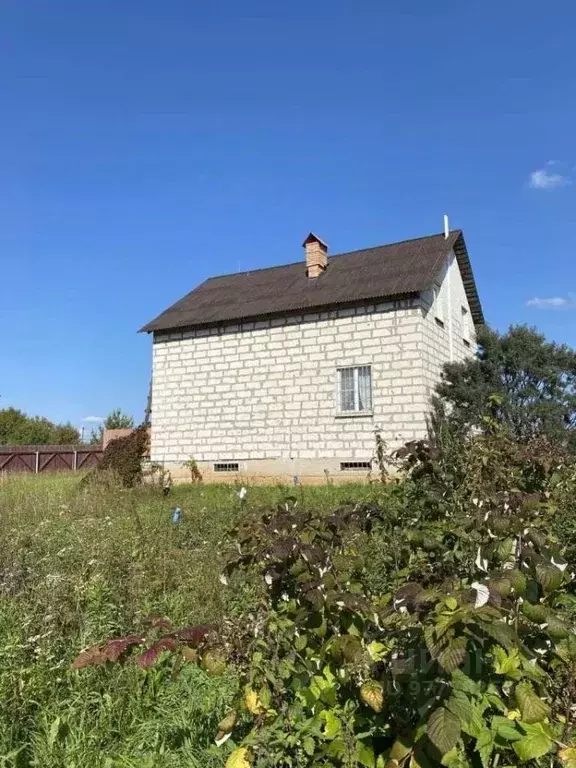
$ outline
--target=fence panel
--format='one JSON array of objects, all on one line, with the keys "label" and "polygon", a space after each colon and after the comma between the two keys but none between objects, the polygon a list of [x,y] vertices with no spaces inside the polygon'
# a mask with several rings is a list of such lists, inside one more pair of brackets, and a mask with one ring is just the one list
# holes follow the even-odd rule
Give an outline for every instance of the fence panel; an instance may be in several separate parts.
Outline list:
[{"label": "fence panel", "polygon": [[95,448],[83,445],[78,446],[55,446],[40,445],[36,446],[0,446],[0,473],[46,473],[67,472],[90,469],[98,465],[101,460],[103,453],[101,447]]}]

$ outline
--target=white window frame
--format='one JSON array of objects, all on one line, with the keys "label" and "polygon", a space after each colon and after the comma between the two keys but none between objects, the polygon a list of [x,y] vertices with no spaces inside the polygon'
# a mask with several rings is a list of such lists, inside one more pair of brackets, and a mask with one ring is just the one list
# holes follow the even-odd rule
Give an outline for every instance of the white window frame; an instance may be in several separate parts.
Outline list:
[{"label": "white window frame", "polygon": [[[369,363],[364,365],[350,366],[338,366],[337,371],[337,411],[339,415],[350,416],[372,414],[373,410],[372,366]],[[353,371],[353,385],[354,405],[353,409],[343,409],[342,375],[344,371]],[[362,408],[360,406],[360,370],[368,370],[370,379],[369,384],[369,406]]]}]

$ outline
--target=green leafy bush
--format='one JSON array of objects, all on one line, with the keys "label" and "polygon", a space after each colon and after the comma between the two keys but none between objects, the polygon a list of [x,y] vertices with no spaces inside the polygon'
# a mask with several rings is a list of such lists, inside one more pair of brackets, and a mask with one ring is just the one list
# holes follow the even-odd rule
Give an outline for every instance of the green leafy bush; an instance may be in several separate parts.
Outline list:
[{"label": "green leafy bush", "polygon": [[339,552],[353,548],[354,531],[365,530],[384,517],[382,511],[366,505],[343,509],[329,518],[315,518],[289,509],[239,532],[240,556],[229,563],[226,573],[256,564],[269,588],[270,597],[253,616],[242,637],[235,635],[231,654],[244,670],[244,706],[254,719],[242,742],[244,759],[258,766],[311,765],[415,766],[492,764],[496,757],[512,763],[533,759],[566,748],[572,726],[564,714],[575,705],[573,680],[576,669],[576,640],[566,614],[566,604],[572,604],[571,577],[558,549],[550,546],[538,520],[546,504],[545,496],[516,491],[489,508],[477,499],[465,529],[477,548],[475,562],[465,562],[469,574],[450,578],[441,571],[436,575],[432,563],[454,551],[456,542],[445,539],[440,547],[426,546],[426,531],[410,537],[417,570],[422,571],[418,551],[423,548],[430,563],[426,585],[411,580],[411,559],[404,566],[404,583],[393,593],[371,596],[362,584],[362,566],[341,572],[335,565]]}]

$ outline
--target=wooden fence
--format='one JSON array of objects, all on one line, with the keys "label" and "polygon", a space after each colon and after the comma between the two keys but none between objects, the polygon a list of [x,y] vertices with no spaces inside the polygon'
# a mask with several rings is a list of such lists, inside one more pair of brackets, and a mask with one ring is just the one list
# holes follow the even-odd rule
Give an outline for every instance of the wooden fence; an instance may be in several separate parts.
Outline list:
[{"label": "wooden fence", "polygon": [[66,472],[90,469],[98,465],[103,455],[102,448],[85,445],[39,445],[37,446],[0,446],[0,473],[15,473],[19,472],[40,474],[38,473]]}]

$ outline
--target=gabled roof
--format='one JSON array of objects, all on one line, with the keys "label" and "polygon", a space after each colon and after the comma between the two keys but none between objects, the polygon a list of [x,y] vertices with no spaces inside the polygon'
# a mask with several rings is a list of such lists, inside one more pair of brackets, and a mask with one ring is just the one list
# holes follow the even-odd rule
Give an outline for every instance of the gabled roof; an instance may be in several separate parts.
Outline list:
[{"label": "gabled roof", "polygon": [[258,319],[298,312],[304,312],[416,294],[431,287],[441,271],[447,254],[453,249],[457,258],[475,324],[485,323],[463,235],[459,229],[451,232],[447,238],[441,234],[330,256],[327,269],[320,277],[311,279],[307,276],[304,259],[291,264],[210,278],[196,288],[141,329],[142,332],[198,327]]}]

